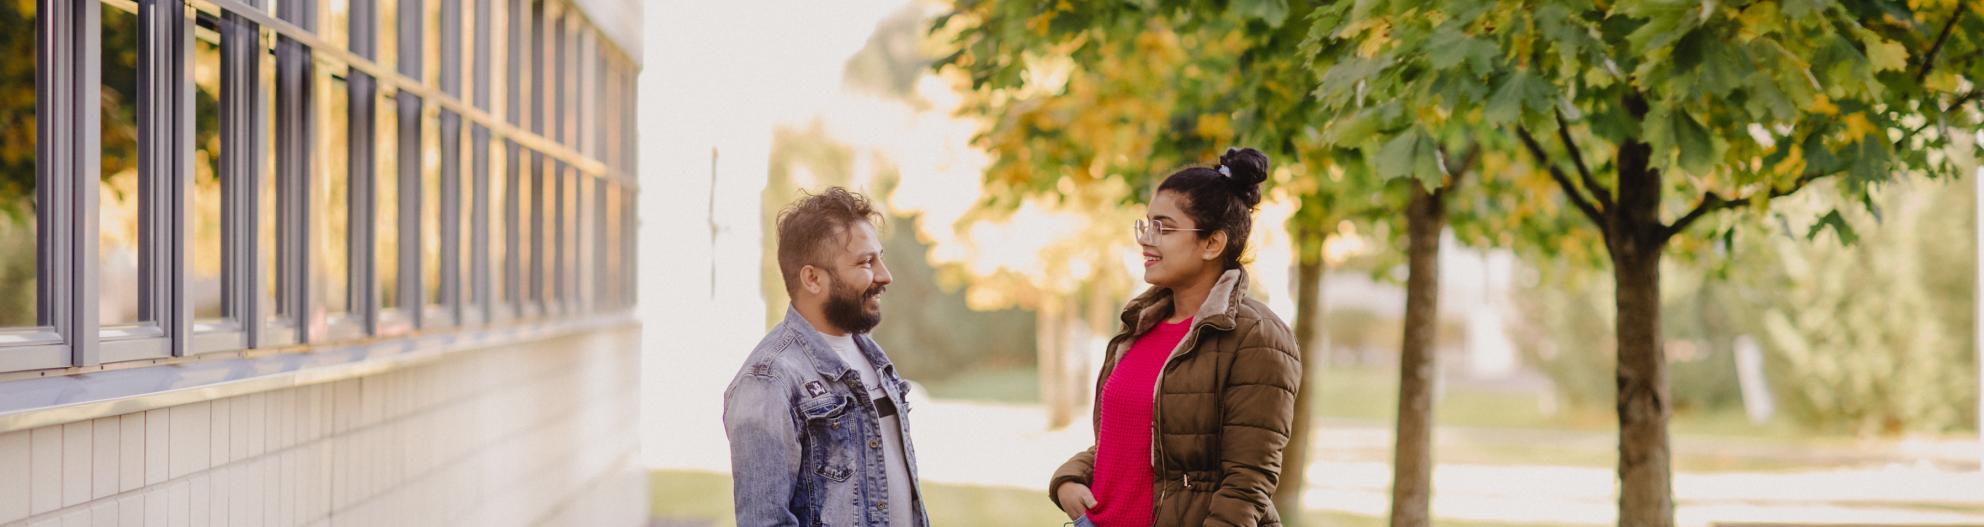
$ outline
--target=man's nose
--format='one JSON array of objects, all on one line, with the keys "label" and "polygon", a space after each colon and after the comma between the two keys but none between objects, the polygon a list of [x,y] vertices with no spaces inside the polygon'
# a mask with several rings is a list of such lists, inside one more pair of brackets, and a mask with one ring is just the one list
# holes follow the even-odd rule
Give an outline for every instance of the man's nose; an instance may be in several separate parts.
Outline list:
[{"label": "man's nose", "polygon": [[874,283],[878,285],[887,285],[892,283],[892,275],[885,264],[883,264],[878,261],[877,272],[874,279]]}]

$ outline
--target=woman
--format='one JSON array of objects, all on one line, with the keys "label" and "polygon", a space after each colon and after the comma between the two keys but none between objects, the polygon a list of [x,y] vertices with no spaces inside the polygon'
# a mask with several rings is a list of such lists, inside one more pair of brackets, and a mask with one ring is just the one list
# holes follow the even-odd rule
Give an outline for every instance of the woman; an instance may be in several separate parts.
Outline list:
[{"label": "woman", "polygon": [[1229,148],[1215,167],[1187,167],[1163,180],[1135,231],[1144,256],[1145,281],[1153,285],[1122,310],[1123,330],[1112,339],[1098,381],[1094,418],[1097,444],[1066,462],[1052,477],[1049,496],[1080,526],[1279,525],[1279,516],[1271,502],[1293,418],[1294,402],[1302,369],[1291,332],[1264,304],[1247,297],[1248,275],[1241,262],[1269,161],[1261,151]]}]

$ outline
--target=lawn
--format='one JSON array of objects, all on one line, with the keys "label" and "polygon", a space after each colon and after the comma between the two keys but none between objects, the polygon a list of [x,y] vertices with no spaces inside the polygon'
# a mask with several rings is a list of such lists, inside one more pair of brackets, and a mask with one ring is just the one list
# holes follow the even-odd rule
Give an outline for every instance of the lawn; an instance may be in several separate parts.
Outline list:
[{"label": "lawn", "polygon": [[[924,491],[927,495],[926,509],[931,513],[931,525],[972,527],[1055,526],[1067,523],[1067,519],[1039,492],[1014,489],[971,486],[925,484]],[[685,471],[654,471],[650,477],[651,517],[664,520],[664,525],[679,526],[736,527],[732,511],[732,482],[728,475]],[[1303,524],[1312,526],[1377,527],[1387,524],[1384,518],[1309,510]],[[1441,521],[1442,526],[1471,527],[1510,527],[1506,524]]]}]

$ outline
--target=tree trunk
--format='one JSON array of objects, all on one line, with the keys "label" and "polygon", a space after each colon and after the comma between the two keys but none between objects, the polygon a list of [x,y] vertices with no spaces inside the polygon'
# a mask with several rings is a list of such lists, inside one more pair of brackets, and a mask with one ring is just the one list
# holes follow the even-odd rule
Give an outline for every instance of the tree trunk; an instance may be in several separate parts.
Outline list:
[{"label": "tree trunk", "polygon": [[1659,171],[1648,166],[1651,149],[1644,143],[1628,142],[1620,146],[1618,155],[1619,177],[1618,201],[1607,230],[1607,246],[1614,266],[1617,325],[1616,408],[1620,426],[1618,472],[1620,480],[1619,525],[1639,527],[1671,527],[1674,523],[1668,424],[1670,413],[1661,329],[1659,264],[1665,241],[1658,215],[1662,185]]},{"label": "tree trunk", "polygon": [[1067,388],[1069,346],[1067,335],[1070,323],[1064,299],[1054,297],[1044,299],[1036,310],[1036,339],[1038,376],[1041,401],[1047,412],[1048,429],[1053,430],[1064,428],[1072,422],[1078,403]]},{"label": "tree trunk", "polygon": [[1297,268],[1296,315],[1294,330],[1305,375],[1298,389],[1289,443],[1284,451],[1279,481],[1272,499],[1285,525],[1293,526],[1301,524],[1302,500],[1310,440],[1312,404],[1315,394],[1313,380],[1322,365],[1316,360],[1324,355],[1321,328],[1323,321],[1321,280],[1326,268],[1321,252],[1323,236],[1314,225],[1298,228],[1295,241],[1298,264]]},{"label": "tree trunk", "polygon": [[1437,371],[1434,347],[1437,334],[1440,236],[1445,224],[1445,210],[1440,196],[1429,192],[1420,185],[1413,183],[1411,199],[1407,209],[1408,253],[1408,271],[1395,442],[1391,516],[1391,526],[1428,526],[1432,467],[1431,447],[1433,424],[1433,381]]}]

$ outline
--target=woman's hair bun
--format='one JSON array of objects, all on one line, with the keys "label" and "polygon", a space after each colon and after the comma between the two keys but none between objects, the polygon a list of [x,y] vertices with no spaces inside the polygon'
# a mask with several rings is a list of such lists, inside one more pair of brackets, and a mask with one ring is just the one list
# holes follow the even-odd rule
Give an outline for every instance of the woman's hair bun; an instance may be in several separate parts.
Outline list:
[{"label": "woman's hair bun", "polygon": [[1267,179],[1269,166],[1269,157],[1255,148],[1235,147],[1227,150],[1219,159],[1219,170],[1228,178],[1231,189],[1250,209],[1258,205],[1261,199],[1260,185]]}]

